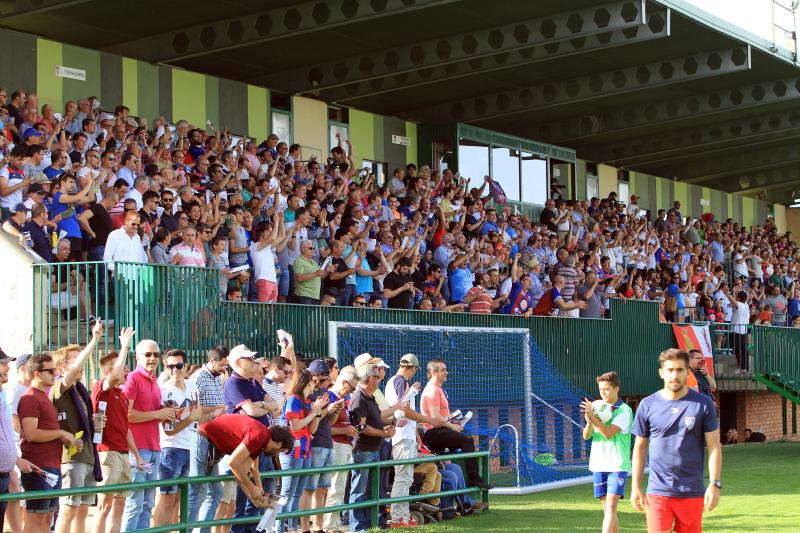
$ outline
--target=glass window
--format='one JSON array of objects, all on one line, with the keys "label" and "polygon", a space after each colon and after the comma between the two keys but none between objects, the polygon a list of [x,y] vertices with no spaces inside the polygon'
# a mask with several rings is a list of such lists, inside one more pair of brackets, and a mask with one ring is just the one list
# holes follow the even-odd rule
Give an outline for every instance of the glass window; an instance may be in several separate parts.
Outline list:
[{"label": "glass window", "polygon": [[291,118],[288,113],[273,112],[271,116],[272,122],[272,133],[277,134],[280,140],[288,144],[292,144],[291,127]]},{"label": "glass window", "polygon": [[522,152],[522,201],[528,203],[539,205],[544,205],[548,197],[547,161],[545,157],[535,154]]},{"label": "glass window", "polygon": [[599,177],[591,175],[587,175],[587,200],[595,197],[599,198]]},{"label": "glass window", "polygon": [[492,151],[492,177],[503,189],[508,200],[520,201],[520,152],[515,149],[503,147],[494,147]]},{"label": "glass window", "polygon": [[475,142],[463,139],[459,139],[458,162],[458,168],[460,175],[466,178],[471,178],[471,183],[476,184],[482,184],[484,176],[489,175],[489,151],[488,146]]},{"label": "glass window", "polygon": [[364,159],[362,164],[362,168],[369,168],[371,173],[375,175],[376,183],[380,186],[384,185],[384,181],[386,180],[387,168],[388,167],[387,163],[368,160]]},{"label": "glass window", "polygon": [[619,181],[618,184],[618,201],[626,204],[629,203],[629,190],[630,186],[628,182]]},{"label": "glass window", "polygon": [[347,148],[345,142],[349,137],[349,127],[345,124],[341,124],[331,123],[329,129],[329,142],[330,144],[329,149],[339,146],[339,139],[337,139],[336,134],[339,133],[341,140],[342,146],[346,154]]}]

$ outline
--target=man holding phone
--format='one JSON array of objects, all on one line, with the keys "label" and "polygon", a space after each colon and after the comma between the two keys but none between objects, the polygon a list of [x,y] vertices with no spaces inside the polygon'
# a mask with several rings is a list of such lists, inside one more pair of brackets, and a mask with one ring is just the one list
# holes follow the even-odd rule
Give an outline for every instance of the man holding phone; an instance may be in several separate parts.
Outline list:
[{"label": "man holding phone", "polygon": [[716,383],[712,375],[710,375],[706,366],[705,356],[700,350],[694,349],[689,351],[690,359],[690,371],[687,377],[687,387],[707,396],[713,398],[713,393],[716,389]]}]

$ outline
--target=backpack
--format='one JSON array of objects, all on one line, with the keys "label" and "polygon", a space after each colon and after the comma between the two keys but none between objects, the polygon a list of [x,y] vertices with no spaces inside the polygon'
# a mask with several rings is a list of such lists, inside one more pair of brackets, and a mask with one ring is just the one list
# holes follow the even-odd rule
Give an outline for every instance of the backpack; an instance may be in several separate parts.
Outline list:
[{"label": "backpack", "polygon": [[533,309],[532,314],[535,316],[551,316],[553,311],[555,307],[553,295],[553,288],[550,288],[543,294]]}]

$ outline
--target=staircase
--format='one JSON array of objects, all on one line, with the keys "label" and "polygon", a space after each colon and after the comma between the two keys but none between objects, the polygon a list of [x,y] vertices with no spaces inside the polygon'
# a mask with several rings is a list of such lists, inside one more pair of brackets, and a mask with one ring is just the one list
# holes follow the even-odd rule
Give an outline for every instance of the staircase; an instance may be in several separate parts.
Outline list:
[{"label": "staircase", "polygon": [[753,374],[753,380],[764,385],[769,390],[779,395],[796,404],[800,404],[800,387],[797,382],[784,376],[778,372],[771,372],[767,373]]}]

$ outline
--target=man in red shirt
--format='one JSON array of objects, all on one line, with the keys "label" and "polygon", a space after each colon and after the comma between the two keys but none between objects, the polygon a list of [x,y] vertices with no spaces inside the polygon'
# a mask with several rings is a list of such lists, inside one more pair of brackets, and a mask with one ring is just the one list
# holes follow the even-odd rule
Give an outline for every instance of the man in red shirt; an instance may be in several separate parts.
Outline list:
[{"label": "man in red shirt", "polygon": [[[106,424],[102,433],[102,440],[97,446],[100,458],[103,481],[100,485],[122,483],[130,483],[132,479],[131,466],[129,460],[129,453],[133,455],[139,468],[144,467],[145,463],[136,446],[128,423],[128,400],[121,388],[125,381],[126,374],[125,363],[128,351],[134,331],[131,327],[121,328],[120,337],[120,352],[110,352],[99,359],[104,377],[93,385],[91,397],[94,412],[98,412],[100,401],[105,402],[105,410]],[[93,531],[97,533],[119,533],[125,501],[130,492],[99,493],[98,509],[95,517]]]},{"label": "man in red shirt", "polygon": [[[270,507],[270,502],[265,498],[258,464],[261,451],[268,456],[276,456],[281,452],[289,453],[294,448],[294,438],[289,430],[285,427],[274,425],[267,429],[259,420],[240,414],[225,414],[199,426],[198,437],[205,437],[215,448],[213,456],[218,460],[229,454],[228,465],[242,491],[253,504],[260,508]],[[253,482],[248,476],[252,474]]]},{"label": "man in red shirt", "polygon": [[[122,389],[128,401],[128,419],[135,444],[141,456],[148,464],[146,469],[137,469],[133,476],[134,483],[157,480],[160,463],[160,446],[159,423],[165,421],[174,421],[175,413],[173,407],[161,407],[161,393],[156,377],[156,372],[161,355],[158,344],[154,341],[145,338],[136,345],[137,368],[127,376],[125,384]],[[122,520],[122,531],[132,531],[149,528],[153,512],[155,489],[134,490],[126,502]]]},{"label": "man in red shirt", "polygon": [[[45,391],[55,384],[55,368],[52,357],[47,354],[36,354],[31,357],[27,365],[27,372],[32,381],[29,390],[21,397],[17,411],[22,431],[21,449],[22,458],[32,463],[44,472],[33,471],[20,475],[25,492],[56,489],[61,488],[61,463],[63,447],[75,446],[78,450],[82,449],[82,441],[71,434],[60,429],[57,410]],[[23,529],[23,533],[39,533],[50,530],[53,515],[58,506],[58,498],[27,500]]]}]

